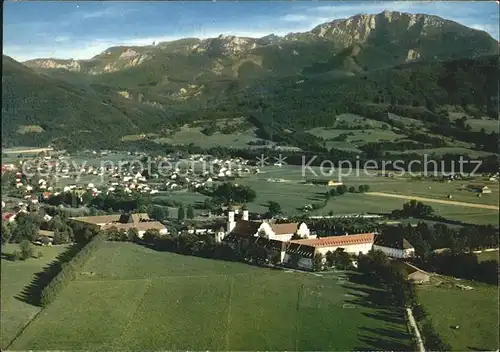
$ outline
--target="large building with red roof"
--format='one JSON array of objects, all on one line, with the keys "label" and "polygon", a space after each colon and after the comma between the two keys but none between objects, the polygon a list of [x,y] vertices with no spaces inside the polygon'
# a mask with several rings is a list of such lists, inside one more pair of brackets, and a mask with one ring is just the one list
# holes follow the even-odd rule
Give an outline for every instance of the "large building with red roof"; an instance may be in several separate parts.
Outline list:
[{"label": "large building with red roof", "polygon": [[329,252],[333,252],[339,248],[342,248],[345,252],[356,255],[360,253],[366,254],[372,249],[375,237],[375,233],[365,233],[363,234],[358,234],[338,236],[332,236],[310,239],[292,240],[287,243],[285,247],[285,254],[283,260],[285,263],[289,261],[293,255],[298,255],[299,259],[297,265],[301,268],[308,269],[312,269],[313,265],[313,259],[316,254],[320,254],[324,255]]}]

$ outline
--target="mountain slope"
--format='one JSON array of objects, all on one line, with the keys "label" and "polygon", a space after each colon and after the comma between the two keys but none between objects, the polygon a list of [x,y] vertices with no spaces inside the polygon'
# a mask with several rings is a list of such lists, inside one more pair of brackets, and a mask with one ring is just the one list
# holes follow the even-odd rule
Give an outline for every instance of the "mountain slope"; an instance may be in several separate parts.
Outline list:
[{"label": "mountain slope", "polygon": [[[266,125],[276,129],[327,126],[337,112],[356,112],[368,104],[390,103],[396,105],[420,107],[442,105],[473,105],[483,112],[493,115],[493,107],[488,97],[496,94],[497,58],[485,55],[498,52],[498,42],[487,34],[435,16],[385,12],[375,15],[360,15],[323,24],[305,33],[292,33],[282,37],[271,35],[259,39],[224,36],[203,40],[191,38],[139,47],[112,47],[89,60],[35,59],[21,64],[3,55],[3,100],[2,143],[45,144],[62,137],[83,144],[114,143],[125,135],[153,132],[160,134],[172,124],[202,119],[260,116],[256,125]],[[434,123],[439,120],[431,112]]]},{"label": "mountain slope", "polygon": [[[97,93],[92,89],[74,85],[39,74],[10,58],[3,55],[2,60],[3,67],[2,72],[3,76],[2,87],[2,143],[11,143],[22,140],[28,142],[32,139],[36,142],[48,143],[54,138],[64,136],[72,138],[80,135],[91,134],[93,139],[117,138],[126,133],[138,133],[156,122],[164,120],[164,113],[158,113],[157,109],[138,108],[137,106],[113,93],[108,95]],[[39,132],[28,132],[36,129]]]},{"label": "mountain slope", "polygon": [[238,85],[246,85],[253,79],[276,78],[303,73],[308,74],[334,73],[342,75],[356,74],[418,60],[449,60],[498,53],[498,42],[486,33],[435,16],[385,11],[375,15],[359,15],[322,24],[305,33],[291,33],[283,37],[271,35],[258,39],[222,35],[218,37],[203,40],[191,38],[141,47],[117,47],[111,48],[89,60],[69,60],[39,59],[27,61],[25,65],[52,74],[56,68],[61,78],[61,70],[78,73],[93,83],[104,85],[119,91],[138,90],[144,98],[161,104],[168,103],[170,99],[177,101],[208,99],[213,90],[228,89],[241,78],[245,80]]}]

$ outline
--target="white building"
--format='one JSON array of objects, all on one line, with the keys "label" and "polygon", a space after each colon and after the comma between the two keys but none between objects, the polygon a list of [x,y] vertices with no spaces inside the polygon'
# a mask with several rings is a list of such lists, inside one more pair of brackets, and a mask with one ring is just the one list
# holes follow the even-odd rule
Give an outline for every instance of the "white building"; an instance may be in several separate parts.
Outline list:
[{"label": "white building", "polygon": [[258,237],[285,242],[290,240],[295,233],[304,238],[310,238],[310,231],[305,223],[280,223],[282,224],[271,223],[264,221],[261,222],[257,221],[249,221],[249,214],[248,210],[243,210],[241,219],[235,222],[235,211],[228,211],[228,220],[226,232],[227,235],[233,235],[247,237]]},{"label": "white building", "polygon": [[413,246],[405,239],[401,236],[390,236],[378,235],[374,242],[373,249],[383,251],[388,257],[397,258],[406,258],[414,256],[415,251]]}]

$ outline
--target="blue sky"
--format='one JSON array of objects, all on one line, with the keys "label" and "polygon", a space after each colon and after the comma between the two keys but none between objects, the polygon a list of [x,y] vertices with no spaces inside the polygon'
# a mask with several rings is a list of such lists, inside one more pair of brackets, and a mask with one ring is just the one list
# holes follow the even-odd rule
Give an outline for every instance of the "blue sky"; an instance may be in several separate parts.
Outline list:
[{"label": "blue sky", "polygon": [[211,1],[205,2],[124,2],[98,1],[30,2],[4,2],[4,40],[3,45],[4,53],[19,61],[44,57],[86,59],[98,54],[110,46],[123,45],[150,45],[154,41],[166,41],[186,37],[206,38],[226,34],[255,37],[261,37],[271,33],[282,35],[292,32],[306,31],[321,23],[362,13],[378,13],[384,10],[431,14],[456,21],[467,26],[487,31],[495,38],[499,38],[498,2],[436,2],[390,2],[321,1],[303,2],[242,1],[222,2]]}]

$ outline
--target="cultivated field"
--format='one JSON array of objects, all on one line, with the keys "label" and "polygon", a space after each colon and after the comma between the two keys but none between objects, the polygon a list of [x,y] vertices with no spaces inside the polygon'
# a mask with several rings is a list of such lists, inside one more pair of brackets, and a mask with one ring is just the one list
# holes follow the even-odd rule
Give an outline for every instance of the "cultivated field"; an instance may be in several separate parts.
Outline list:
[{"label": "cultivated field", "polygon": [[34,250],[43,252],[43,257],[39,259],[29,259],[25,261],[12,261],[7,259],[9,254],[19,249],[18,245],[12,244],[2,245],[1,274],[1,305],[0,330],[1,334],[0,345],[3,350],[9,342],[13,340],[16,335],[31,319],[35,315],[39,312],[40,308],[34,306],[24,302],[21,298],[21,294],[24,288],[35,278],[35,274],[42,271],[45,266],[56,258],[61,253],[66,249],[66,246],[42,247],[36,247]]},{"label": "cultivated field", "polygon": [[400,310],[383,304],[384,293],[372,288],[339,279],[341,273],[315,275],[311,273],[286,272],[234,263],[190,257],[155,251],[129,243],[106,243],[82,271],[77,280],[64,290],[59,297],[38,316],[10,348],[16,350],[36,349],[40,350],[115,349],[142,350],[146,349],[189,350],[370,350],[411,350],[411,340]]},{"label": "cultivated field", "polygon": [[[461,351],[487,351],[498,350],[499,344],[498,321],[499,317],[498,308],[498,290],[497,286],[463,280],[457,281],[448,277],[438,276],[439,281],[445,281],[438,287],[431,285],[423,285],[418,288],[419,300],[429,314],[434,326],[443,339],[452,346],[452,350]],[[475,288],[468,291],[459,289],[455,284],[469,285]],[[456,325],[460,326],[458,330],[452,329]]]}]

